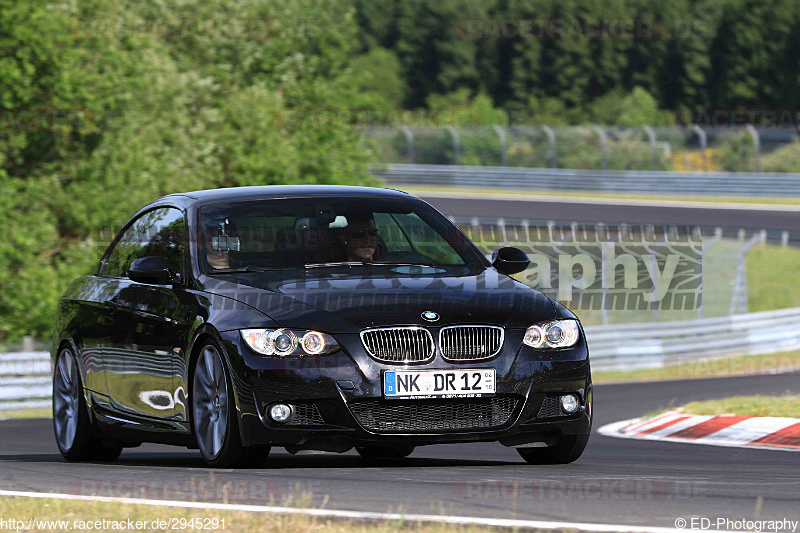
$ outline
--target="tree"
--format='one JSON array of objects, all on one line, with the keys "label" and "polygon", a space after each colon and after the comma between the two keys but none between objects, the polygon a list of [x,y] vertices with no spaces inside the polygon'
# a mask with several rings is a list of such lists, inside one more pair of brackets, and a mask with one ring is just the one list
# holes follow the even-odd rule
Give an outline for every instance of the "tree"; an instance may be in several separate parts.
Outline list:
[{"label": "tree", "polygon": [[[28,334],[44,337],[49,333],[57,298],[72,278],[96,270],[97,260],[116,231],[134,211],[164,194],[201,188],[276,183],[368,183],[367,156],[358,133],[345,112],[359,96],[367,98],[372,89],[360,85],[359,69],[352,66],[359,47],[353,5],[345,0],[281,0],[270,2],[220,0],[187,4],[142,3],[95,0],[81,3],[16,0],[0,0],[0,108],[5,110],[78,112],[78,120],[56,123],[44,122],[31,129],[16,128],[13,113],[11,127],[0,130],[0,221],[7,235],[0,247],[0,341]],[[141,21],[157,21],[149,27]]]},{"label": "tree", "polygon": [[629,126],[651,125],[652,126],[665,124],[665,114],[660,110],[656,101],[644,88],[637,86],[633,90],[622,102],[621,109],[621,113],[616,121],[617,124]]}]

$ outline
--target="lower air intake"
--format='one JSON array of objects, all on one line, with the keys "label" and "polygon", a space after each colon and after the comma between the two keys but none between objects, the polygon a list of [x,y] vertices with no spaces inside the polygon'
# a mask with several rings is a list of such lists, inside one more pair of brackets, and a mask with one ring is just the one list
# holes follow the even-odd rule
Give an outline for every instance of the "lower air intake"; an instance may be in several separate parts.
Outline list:
[{"label": "lower air intake", "polygon": [[292,404],[292,414],[286,424],[291,425],[305,426],[326,425],[316,405],[311,403]]},{"label": "lower air intake", "polygon": [[542,418],[565,416],[565,413],[561,410],[560,396],[547,396],[539,409],[537,417]]},{"label": "lower air intake", "polygon": [[434,432],[461,431],[501,427],[508,422],[519,404],[518,397],[511,395],[502,395],[489,398],[414,400],[392,400],[376,399],[353,401],[348,405],[356,420],[366,429],[375,432]]}]

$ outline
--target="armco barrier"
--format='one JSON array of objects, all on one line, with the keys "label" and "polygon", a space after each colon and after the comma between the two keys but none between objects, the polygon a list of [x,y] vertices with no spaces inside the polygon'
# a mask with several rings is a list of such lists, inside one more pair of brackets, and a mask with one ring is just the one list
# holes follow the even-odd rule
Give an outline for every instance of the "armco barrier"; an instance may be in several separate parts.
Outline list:
[{"label": "armco barrier", "polygon": [[769,196],[800,196],[800,174],[777,173],[644,171],[612,171],[541,168],[439,165],[392,164],[373,168],[373,173],[390,185],[410,185],[448,187],[469,187],[622,193],[701,195]]},{"label": "armco barrier", "polygon": [[[688,321],[656,322],[602,326],[586,326],[585,331],[589,343],[593,370],[641,369],[666,366],[686,360],[732,355],[747,355],[768,354],[800,349],[800,308],[786,309]],[[51,374],[49,353],[44,352],[0,354],[0,409],[47,405],[51,392]]]},{"label": "armco barrier", "polygon": [[730,355],[748,355],[767,354],[800,349],[800,308],[786,309],[688,321],[658,322],[603,326],[586,326],[585,331],[589,343],[593,369],[606,370],[662,367],[685,360]]},{"label": "armco barrier", "polygon": [[47,406],[52,393],[51,368],[50,354],[46,352],[23,352],[19,353],[0,353],[0,410]]}]

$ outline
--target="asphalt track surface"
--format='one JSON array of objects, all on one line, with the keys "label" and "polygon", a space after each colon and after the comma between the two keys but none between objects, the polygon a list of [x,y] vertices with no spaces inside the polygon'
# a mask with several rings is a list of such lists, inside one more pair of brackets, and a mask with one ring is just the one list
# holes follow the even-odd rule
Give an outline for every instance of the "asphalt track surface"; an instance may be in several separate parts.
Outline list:
[{"label": "asphalt track surface", "polygon": [[598,200],[587,202],[523,198],[517,199],[482,198],[474,196],[427,195],[423,192],[418,195],[447,215],[494,218],[500,216],[510,219],[528,219],[532,221],[562,221],[583,223],[638,224],[702,226],[758,230],[786,230],[793,233],[800,232],[800,212],[797,208],[777,209],[752,209],[717,206],[688,207],[677,205],[639,205],[625,202],[617,203],[607,200]]},{"label": "asphalt track surface", "polygon": [[[532,466],[523,462],[514,450],[495,443],[454,444],[419,448],[407,459],[378,462],[365,461],[354,453],[294,456],[275,448],[265,468],[246,470],[207,469],[196,451],[152,445],[126,450],[116,464],[66,463],[57,452],[49,420],[0,420],[0,489],[196,501],[210,501],[267,505],[297,503],[285,498],[311,493],[311,507],[378,512],[392,511],[535,520],[673,527],[677,518],[702,517],[740,519],[800,519],[800,453],[620,439],[594,434],[584,455],[572,465]],[[635,417],[655,409],[684,402],[742,394],[800,392],[800,382],[794,374],[671,382],[595,386],[595,429],[607,423]]]}]

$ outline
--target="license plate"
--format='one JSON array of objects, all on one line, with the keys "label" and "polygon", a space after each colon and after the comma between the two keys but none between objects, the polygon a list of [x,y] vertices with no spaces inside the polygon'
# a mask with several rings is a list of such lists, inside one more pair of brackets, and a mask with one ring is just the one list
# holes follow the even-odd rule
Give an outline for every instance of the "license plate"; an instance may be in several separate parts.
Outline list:
[{"label": "license plate", "polygon": [[488,369],[455,370],[385,371],[383,377],[383,384],[384,396],[388,399],[411,398],[419,399],[430,398],[462,398],[492,396],[496,391],[496,372],[494,368]]}]

